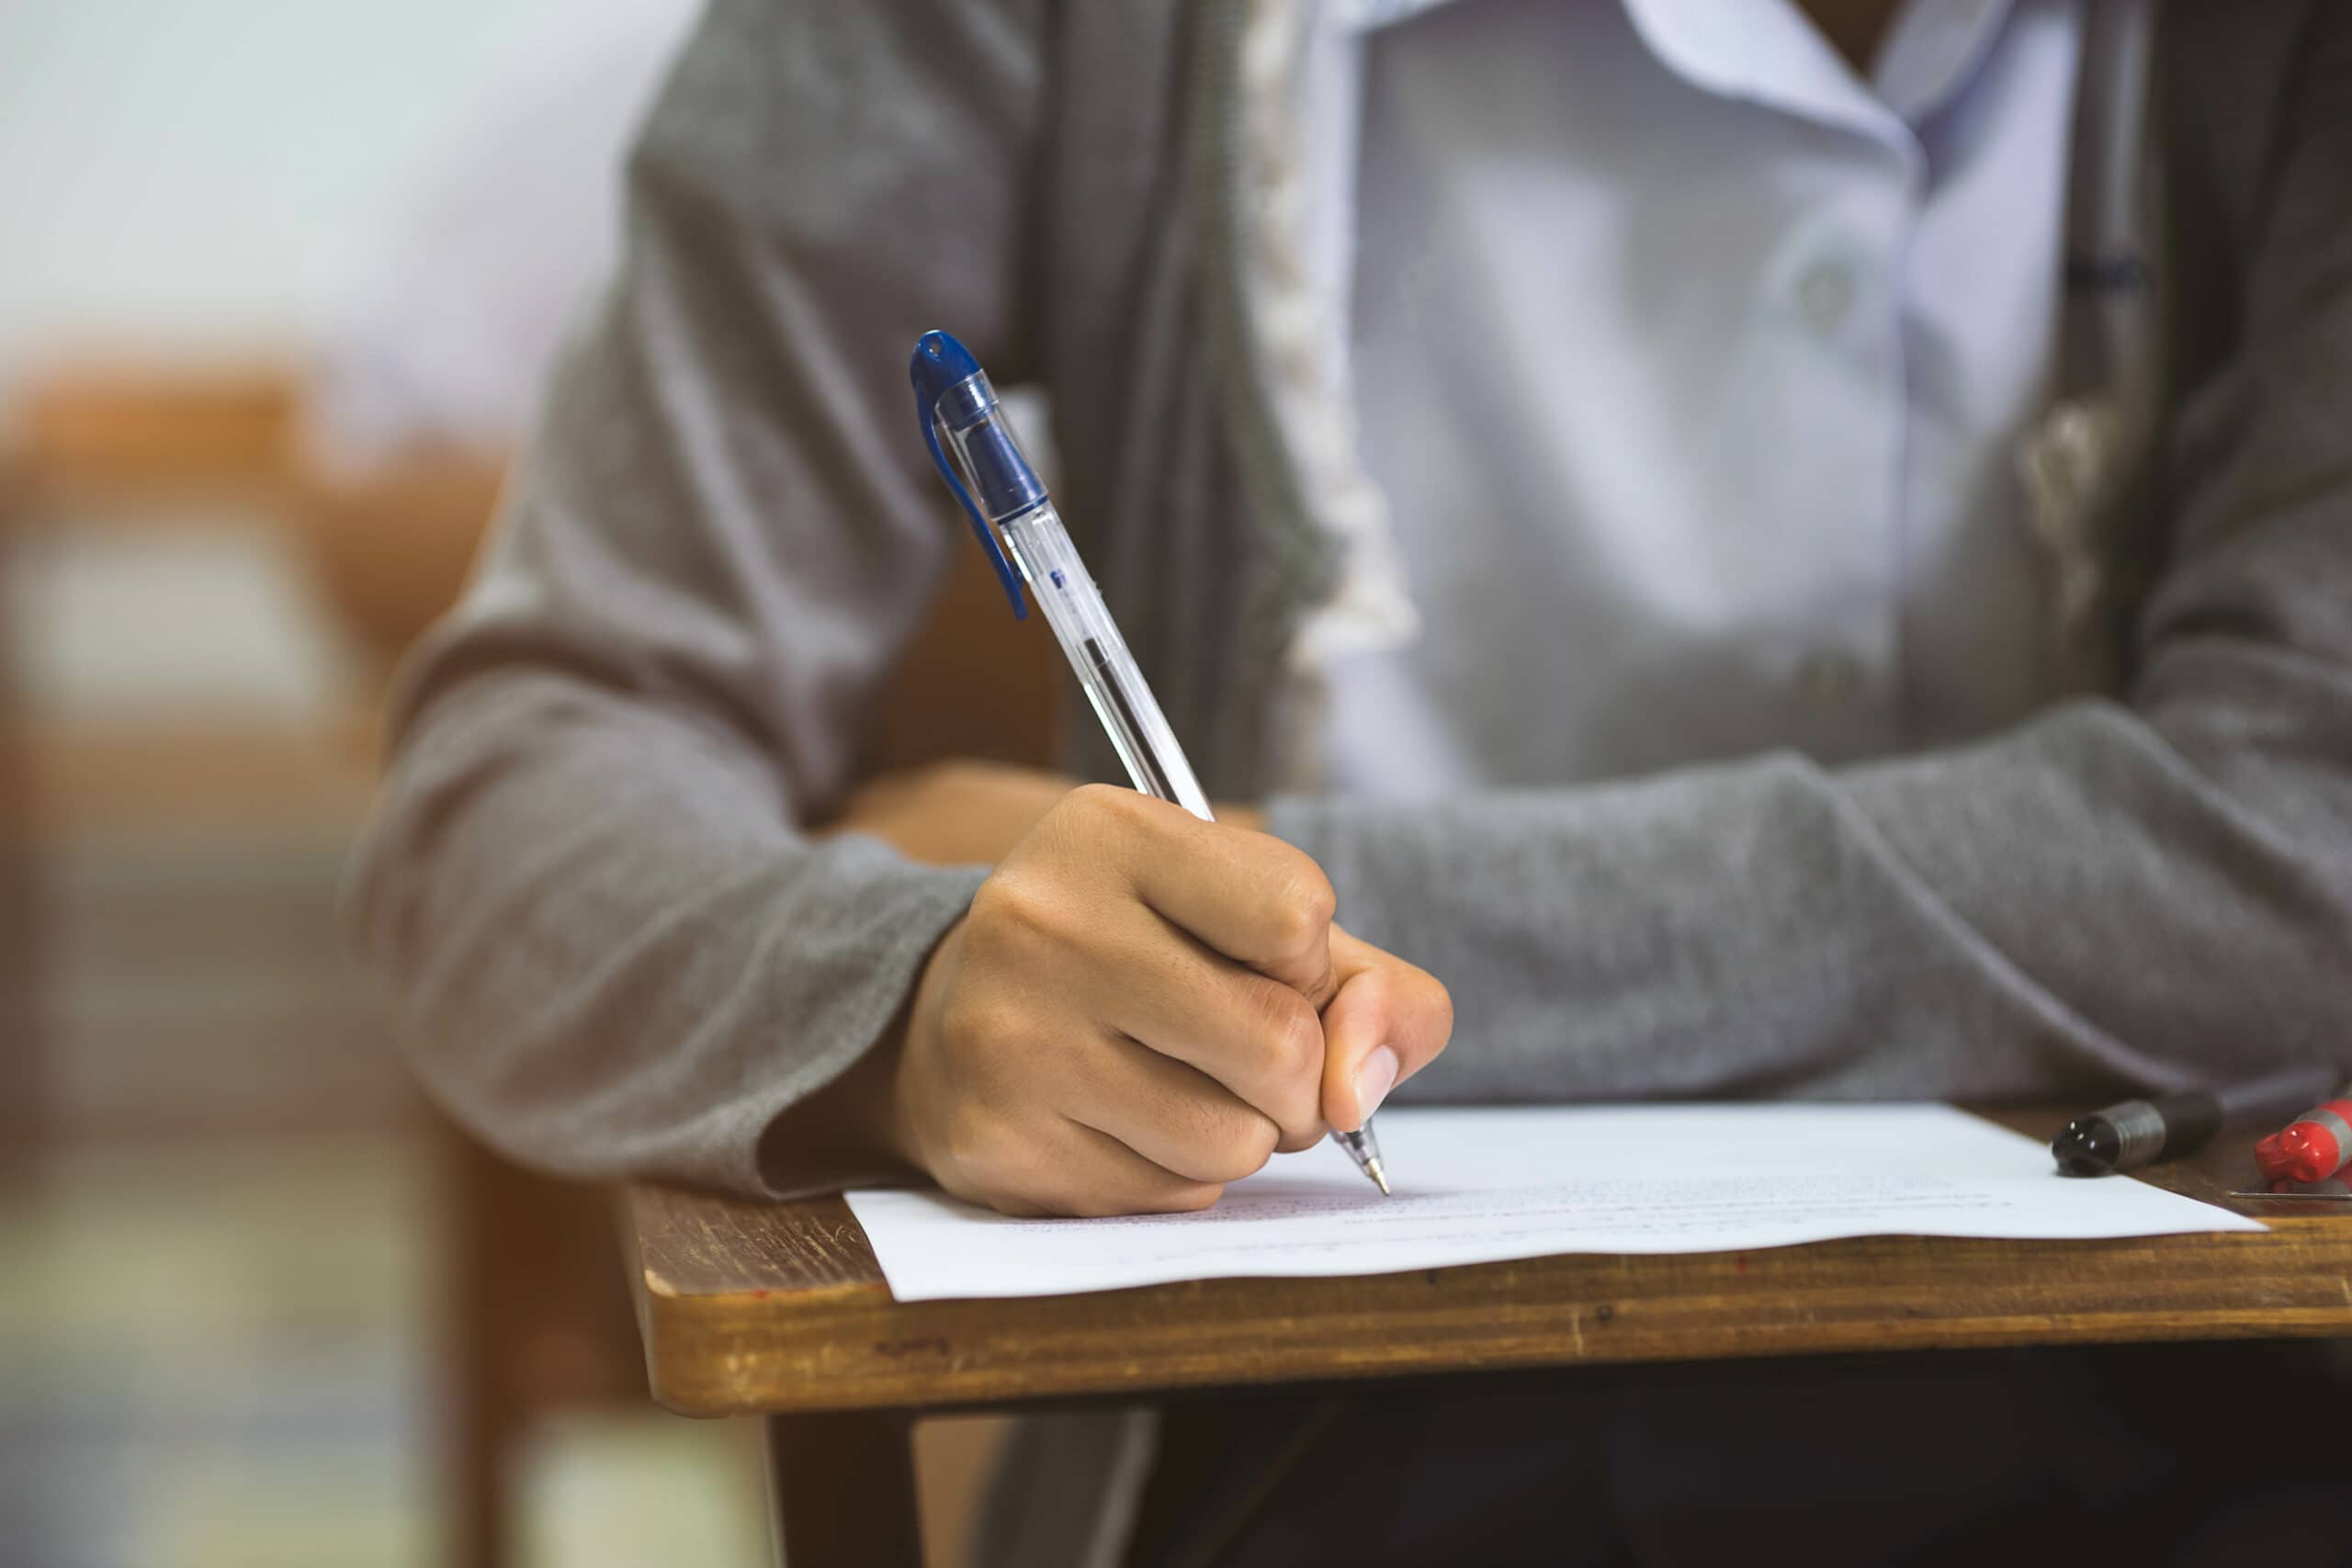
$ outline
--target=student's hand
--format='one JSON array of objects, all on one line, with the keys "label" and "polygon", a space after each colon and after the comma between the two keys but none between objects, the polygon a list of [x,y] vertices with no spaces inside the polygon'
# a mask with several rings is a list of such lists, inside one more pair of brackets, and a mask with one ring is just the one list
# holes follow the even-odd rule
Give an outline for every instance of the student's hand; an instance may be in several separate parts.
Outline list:
[{"label": "student's hand", "polygon": [[1277,839],[1241,828],[1200,822],[1180,808],[1121,788],[1094,784],[1064,795],[1010,852],[928,961],[891,1069],[886,1135],[898,1153],[953,1193],[1013,1213],[1105,1214],[1201,1209],[1276,1152],[1308,1148],[1331,1126],[1358,1128],[1389,1089],[1442,1052],[1452,1028],[1451,998],[1430,975],[1352,937],[1332,922],[1333,890],[1312,859]]}]

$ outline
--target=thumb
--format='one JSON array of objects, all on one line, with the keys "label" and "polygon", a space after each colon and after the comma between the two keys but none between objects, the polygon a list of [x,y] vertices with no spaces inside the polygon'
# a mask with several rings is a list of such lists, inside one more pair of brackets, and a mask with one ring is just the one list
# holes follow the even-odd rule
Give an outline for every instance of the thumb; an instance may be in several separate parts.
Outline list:
[{"label": "thumb", "polygon": [[1453,1011],[1447,988],[1426,971],[1359,940],[1334,924],[1329,946],[1338,988],[1323,1013],[1326,1050],[1321,1107],[1326,1120],[1335,1129],[1358,1131],[1396,1085],[1413,1076],[1443,1051],[1450,1036]]}]

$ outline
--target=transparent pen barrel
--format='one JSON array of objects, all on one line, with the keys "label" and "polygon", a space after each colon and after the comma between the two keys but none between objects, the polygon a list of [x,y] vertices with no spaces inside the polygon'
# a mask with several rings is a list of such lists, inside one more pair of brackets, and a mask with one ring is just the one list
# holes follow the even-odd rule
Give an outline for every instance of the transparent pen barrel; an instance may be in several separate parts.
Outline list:
[{"label": "transparent pen barrel", "polygon": [[1204,820],[1213,819],[1208,801],[1051,504],[1041,504],[996,524],[1001,542],[1065,650],[1087,696],[1138,791],[1181,806]]}]

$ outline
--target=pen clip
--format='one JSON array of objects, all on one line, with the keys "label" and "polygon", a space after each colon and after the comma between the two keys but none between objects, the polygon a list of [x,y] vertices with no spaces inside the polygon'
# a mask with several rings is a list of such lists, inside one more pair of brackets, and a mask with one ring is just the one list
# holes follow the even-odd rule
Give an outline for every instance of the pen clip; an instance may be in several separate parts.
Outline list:
[{"label": "pen clip", "polygon": [[926,378],[922,349],[919,346],[910,375],[914,389],[920,426],[933,463],[964,510],[1005,592],[1017,621],[1026,618],[1026,607],[1022,582],[963,481],[945,455],[939,438],[935,408]]}]

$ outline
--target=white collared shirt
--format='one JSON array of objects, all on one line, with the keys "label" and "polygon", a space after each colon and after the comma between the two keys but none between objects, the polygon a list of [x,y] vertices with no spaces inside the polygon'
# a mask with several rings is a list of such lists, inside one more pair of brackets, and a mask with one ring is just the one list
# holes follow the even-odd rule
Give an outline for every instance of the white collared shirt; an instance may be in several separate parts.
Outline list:
[{"label": "white collared shirt", "polygon": [[1787,745],[1832,761],[1980,734],[2022,717],[2052,694],[2049,566],[2023,516],[2014,457],[2049,398],[2062,288],[2069,140],[2083,30],[2078,0],[1908,0],[1865,82],[1789,0],[1460,0],[1389,24],[1367,43],[1358,192],[1351,352],[1365,464],[1386,495],[1396,552],[1424,629],[1408,648],[1332,659],[1321,761],[1330,788],[1395,796],[1607,777]]}]

